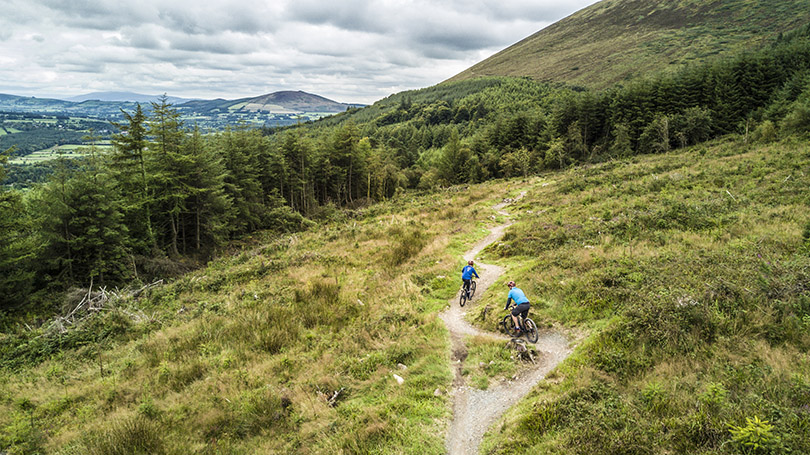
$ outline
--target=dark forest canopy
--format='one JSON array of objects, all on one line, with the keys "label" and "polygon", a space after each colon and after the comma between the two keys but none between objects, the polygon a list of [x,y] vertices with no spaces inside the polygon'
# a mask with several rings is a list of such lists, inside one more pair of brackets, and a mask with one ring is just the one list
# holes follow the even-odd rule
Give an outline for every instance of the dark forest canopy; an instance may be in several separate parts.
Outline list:
[{"label": "dark forest canopy", "polygon": [[539,83],[525,78],[488,78],[449,83],[393,95],[372,105],[297,127],[270,129],[233,128],[208,136],[182,122],[177,110],[165,100],[151,105],[148,114],[139,106],[118,123],[112,153],[93,151],[75,167],[58,161],[47,183],[23,194],[7,189],[0,192],[0,237],[0,304],[3,308],[18,307],[33,299],[31,289],[53,291],[90,282],[114,284],[166,276],[186,269],[190,261],[207,259],[230,240],[261,229],[293,231],[307,228],[315,220],[330,216],[337,207],[354,208],[393,197],[398,191],[477,182],[495,178],[529,175],[546,170],[644,153],[660,153],[733,133],[744,135],[746,140],[770,141],[781,135],[806,135],[810,129],[810,26],[785,34],[767,48],[599,92]]}]

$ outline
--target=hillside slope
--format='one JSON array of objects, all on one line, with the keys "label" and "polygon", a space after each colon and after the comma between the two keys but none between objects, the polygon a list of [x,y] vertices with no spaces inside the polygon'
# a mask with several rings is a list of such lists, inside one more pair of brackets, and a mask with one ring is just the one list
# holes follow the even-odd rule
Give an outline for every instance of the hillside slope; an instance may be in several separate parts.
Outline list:
[{"label": "hillside slope", "polygon": [[[533,301],[533,317],[541,326],[562,325],[589,336],[563,365],[491,429],[482,449],[488,453],[540,453],[743,454],[745,434],[729,431],[763,422],[769,453],[810,453],[810,289],[810,220],[805,206],[810,150],[805,141],[753,146],[732,138],[674,153],[644,156],[522,179],[496,181],[423,194],[405,193],[389,202],[340,215],[313,231],[292,235],[260,235],[240,252],[169,284],[116,302],[80,326],[61,332],[58,324],[6,333],[0,340],[0,449],[12,453],[323,453],[445,453],[444,439],[451,417],[450,389],[453,381],[449,335],[437,317],[457,290],[463,252],[505,219],[491,209],[502,197],[528,192],[511,210],[515,221],[501,240],[479,254],[482,261],[506,268],[490,290],[468,308],[469,321],[491,332],[502,314],[505,280],[515,279]],[[472,387],[482,389],[515,375],[520,368],[500,341],[470,337],[463,372]]]},{"label": "hillside slope", "polygon": [[782,32],[809,23],[810,0],[787,1],[775,0],[756,1],[744,0],[713,1],[709,0],[650,1],[644,0],[604,0],[545,28],[449,79],[455,81],[484,76],[527,76],[537,80],[560,82],[600,89],[642,75],[680,67],[685,64],[704,61],[710,56],[727,55],[771,41]]}]

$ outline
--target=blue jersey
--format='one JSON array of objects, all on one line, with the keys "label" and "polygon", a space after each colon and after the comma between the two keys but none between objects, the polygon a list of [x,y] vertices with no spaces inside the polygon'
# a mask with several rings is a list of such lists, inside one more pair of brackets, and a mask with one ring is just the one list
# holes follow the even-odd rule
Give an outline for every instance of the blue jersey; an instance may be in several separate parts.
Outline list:
[{"label": "blue jersey", "polygon": [[510,291],[508,295],[507,306],[510,301],[514,301],[518,305],[524,303],[529,303],[528,299],[522,290],[514,286]]},{"label": "blue jersey", "polygon": [[461,276],[463,280],[467,280],[471,279],[474,274],[476,278],[480,278],[473,266],[467,265],[462,270],[462,276]]}]

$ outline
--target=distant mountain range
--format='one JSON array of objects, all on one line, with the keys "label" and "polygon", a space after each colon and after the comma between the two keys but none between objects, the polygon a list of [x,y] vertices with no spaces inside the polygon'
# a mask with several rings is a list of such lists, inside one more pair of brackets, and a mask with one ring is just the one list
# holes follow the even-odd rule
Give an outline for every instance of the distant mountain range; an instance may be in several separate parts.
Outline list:
[{"label": "distant mountain range", "polygon": [[[309,113],[330,114],[343,112],[350,108],[364,106],[356,103],[340,103],[321,96],[300,91],[281,91],[255,97],[232,100],[221,99],[209,100],[192,100],[170,96],[168,100],[181,113],[206,115],[239,114],[261,115],[266,114],[292,115]],[[86,115],[104,118],[119,117],[121,109],[128,111],[134,109],[136,103],[141,103],[147,111],[150,107],[149,103],[156,100],[160,97],[127,92],[97,92],[71,98],[67,100],[0,94],[0,111],[68,115]]]},{"label": "distant mountain range", "polygon": [[[60,98],[66,101],[79,102],[89,101],[93,100],[98,101],[129,102],[145,103],[156,102],[163,95],[147,95],[131,92],[108,91],[102,92],[94,92],[82,95],[65,98]],[[168,102],[175,104],[182,104],[192,99],[168,96]]]}]

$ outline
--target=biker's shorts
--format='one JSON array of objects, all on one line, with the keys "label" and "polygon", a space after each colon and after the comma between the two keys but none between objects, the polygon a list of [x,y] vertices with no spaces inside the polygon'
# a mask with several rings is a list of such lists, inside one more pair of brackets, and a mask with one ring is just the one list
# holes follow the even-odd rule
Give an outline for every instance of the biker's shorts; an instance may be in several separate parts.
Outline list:
[{"label": "biker's shorts", "polygon": [[513,308],[511,313],[514,317],[515,316],[521,315],[521,313],[525,313],[523,316],[524,318],[528,316],[528,313],[530,309],[530,303],[526,302],[528,303],[522,303]]},{"label": "biker's shorts", "polygon": [[464,289],[467,290],[470,288],[471,283],[471,279],[462,279]]}]

